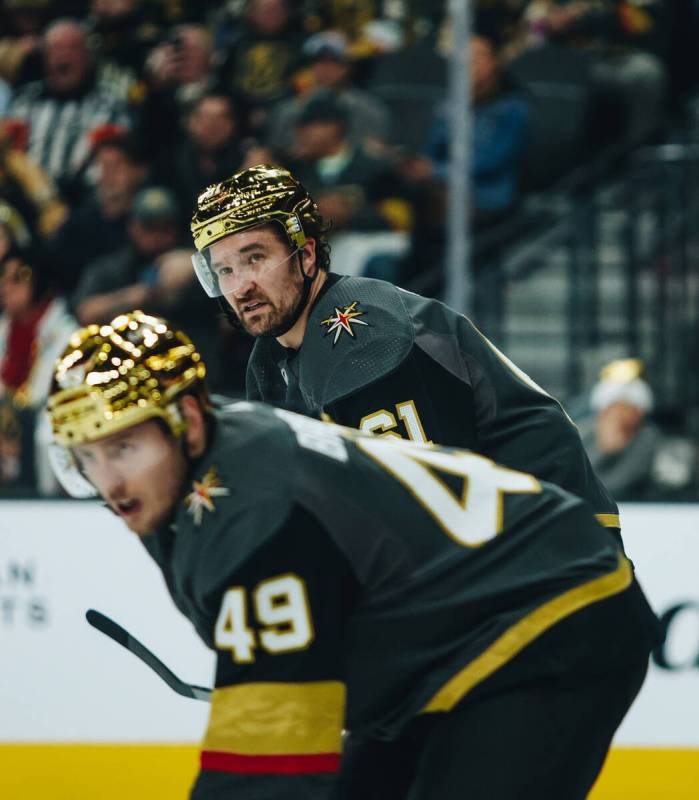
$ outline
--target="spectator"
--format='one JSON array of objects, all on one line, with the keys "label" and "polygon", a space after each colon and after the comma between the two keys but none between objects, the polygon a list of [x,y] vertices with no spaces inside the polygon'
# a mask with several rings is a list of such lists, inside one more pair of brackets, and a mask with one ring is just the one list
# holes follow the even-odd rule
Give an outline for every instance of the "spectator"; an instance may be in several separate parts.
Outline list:
[{"label": "spectator", "polygon": [[31,241],[31,236],[29,230],[21,216],[14,207],[0,199],[0,259],[4,259],[5,255],[14,247],[18,246],[24,248],[28,247]]},{"label": "spectator", "polygon": [[296,140],[293,153],[297,160],[293,169],[299,180],[313,193],[322,215],[332,221],[334,231],[374,231],[409,228],[412,220],[410,206],[401,192],[400,182],[391,164],[386,160],[370,153],[361,145],[352,144],[349,139],[347,112],[341,100],[332,92],[318,92],[304,109],[296,125]]},{"label": "spectator", "polygon": [[88,265],[73,297],[73,302],[79,322],[84,324],[105,322],[122,312],[138,308],[150,310],[154,303],[166,302],[165,296],[174,288],[175,275],[184,258],[188,271],[186,278],[193,277],[188,254],[177,249],[180,237],[178,225],[179,213],[174,196],[168,190],[158,187],[147,187],[136,196],[127,225],[127,242],[122,248]]},{"label": "spectator", "polygon": [[42,237],[51,235],[65,219],[68,213],[68,208],[60,196],[54,183],[38,165],[22,150],[24,126],[6,122],[0,125],[0,197],[15,207],[34,235]]},{"label": "spectator", "polygon": [[90,133],[98,126],[109,122],[129,126],[129,117],[125,105],[103,88],[96,85],[93,54],[89,44],[88,31],[81,22],[65,19],[51,23],[44,34],[42,45],[45,73],[44,80],[29,84],[16,92],[7,114],[28,124],[28,153],[58,184],[61,191],[69,201],[80,194],[84,185],[82,172],[90,151]]},{"label": "spectator", "polygon": [[40,39],[41,31],[51,13],[51,0],[5,0],[0,8],[0,78],[15,86],[37,79],[41,76]]},{"label": "spectator", "polygon": [[301,32],[297,30],[288,0],[251,0],[246,8],[246,13],[237,35],[229,45],[227,57],[221,68],[221,81],[228,91],[242,100],[245,105],[247,122],[254,133],[261,131],[266,123],[269,111],[273,104],[291,95],[291,79],[298,68],[301,49]]},{"label": "spectator", "polygon": [[138,104],[143,98],[144,87],[141,81],[144,65],[149,52],[157,45],[163,31],[162,10],[156,4],[139,2],[135,0],[91,0],[88,18],[88,24],[98,43],[99,55],[98,78],[101,84],[109,86],[127,103]]},{"label": "spectator", "polygon": [[660,38],[662,18],[667,12],[660,0],[646,0],[642,3],[625,0],[534,0],[527,4],[524,14],[527,45],[559,43],[583,49],[593,56],[592,78],[603,98],[607,96],[605,107],[622,107],[624,112],[620,134],[633,146],[647,140],[658,128],[667,94],[667,70],[656,53],[662,49]]},{"label": "spectator", "polygon": [[181,107],[186,108],[202,94],[212,83],[211,73],[213,62],[213,51],[211,37],[205,25],[183,24],[174,27],[165,41],[151,52],[146,67],[157,87],[170,87],[175,92],[177,100]]},{"label": "spectator", "polygon": [[317,90],[333,90],[346,107],[349,121],[348,137],[353,144],[384,145],[388,142],[391,125],[390,115],[385,106],[369,93],[355,87],[351,82],[352,70],[347,41],[342,33],[330,31],[317,34],[309,38],[303,49],[303,53],[310,65],[309,85],[296,96],[280,103],[271,113],[265,142],[276,152],[287,152],[292,145],[294,127],[306,104]]},{"label": "spectator", "polygon": [[4,118],[6,110],[9,104],[12,92],[8,83],[0,77],[0,118]]},{"label": "spectator", "polygon": [[349,40],[356,41],[360,38],[366,24],[380,17],[379,3],[375,0],[358,0],[340,3],[325,0],[321,0],[317,4],[317,18],[313,21],[315,25],[324,29],[338,30],[347,36]]},{"label": "spectator", "polygon": [[78,283],[86,265],[98,258],[120,249],[125,241],[128,218],[135,195],[148,174],[143,153],[131,134],[107,129],[97,140],[93,149],[92,164],[95,168],[95,185],[86,198],[72,212],[51,240],[56,266],[60,271],[62,284],[66,291],[72,291]]},{"label": "spectator", "polygon": [[696,453],[687,441],[666,436],[650,417],[654,403],[653,393],[647,382],[641,377],[642,363],[634,358],[610,363],[602,370],[601,378],[591,391],[589,403],[595,416],[580,423],[580,433],[594,470],[617,500],[647,500],[668,499],[688,486],[696,479]]},{"label": "spectator", "polygon": [[[476,35],[471,37],[471,73],[473,105],[473,141],[472,168],[474,225],[478,230],[499,221],[512,211],[519,201],[519,173],[528,138],[530,113],[530,104],[509,82],[503,70],[495,40],[482,35]],[[429,138],[426,151],[431,163],[424,171],[423,177],[431,173],[446,181],[449,165],[448,109],[443,108],[436,116]]]},{"label": "spectator", "polygon": [[122,248],[88,265],[73,297],[77,317],[82,324],[107,322],[117,314],[139,308],[149,313],[167,314],[169,318],[186,322],[202,354],[206,354],[211,373],[211,383],[214,388],[240,385],[241,378],[230,380],[226,372],[231,368],[229,356],[219,348],[220,329],[212,328],[212,310],[210,301],[199,289],[191,263],[192,249],[180,247],[180,214],[173,192],[161,187],[150,186],[141,190],[135,199],[127,226],[127,239]]},{"label": "spectator", "polygon": [[152,51],[147,60],[145,68],[147,91],[140,114],[139,125],[143,141],[151,144],[149,153],[156,158],[166,149],[174,146],[182,123],[191,109],[193,104],[215,85],[213,69],[213,49],[211,37],[206,27],[194,24],[182,24],[174,27],[167,39]]},{"label": "spectator", "polygon": [[241,121],[236,107],[230,96],[222,92],[211,90],[196,101],[187,118],[184,132],[179,138],[174,150],[165,152],[156,171],[157,182],[169,186],[175,192],[179,206],[186,218],[182,224],[187,225],[191,215],[191,210],[203,188],[268,157],[260,148],[249,147],[252,143],[241,138]]},{"label": "spectator", "polygon": [[43,408],[49,389],[54,362],[66,344],[77,323],[69,314],[64,300],[55,294],[54,285],[44,261],[37,252],[13,247],[0,258],[0,335],[0,484],[15,484],[29,487],[37,483],[45,491],[50,491],[54,485],[45,450],[37,438],[37,414]]}]

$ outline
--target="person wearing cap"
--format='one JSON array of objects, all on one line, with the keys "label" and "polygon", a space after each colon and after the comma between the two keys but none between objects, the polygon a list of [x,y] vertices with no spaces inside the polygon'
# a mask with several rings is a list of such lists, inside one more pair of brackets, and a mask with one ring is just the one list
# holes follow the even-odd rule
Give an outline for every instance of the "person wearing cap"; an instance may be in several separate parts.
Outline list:
[{"label": "person wearing cap", "polygon": [[272,109],[266,129],[265,143],[275,152],[282,154],[292,152],[294,143],[293,133],[298,120],[307,105],[319,91],[332,91],[346,108],[348,125],[347,136],[352,144],[367,144],[378,147],[387,144],[390,138],[392,122],[390,112],[374,95],[352,84],[352,66],[347,38],[340,31],[324,31],[313,35],[304,44],[302,54],[308,65],[309,74],[307,84],[302,84],[298,95],[279,103]]},{"label": "person wearing cap", "polygon": [[[211,707],[191,800],[393,800],[463,800],[584,800],[601,768],[614,733],[643,683],[659,625],[614,537],[595,522],[587,504],[560,489],[467,452],[372,436],[252,402],[213,408],[205,381],[206,365],[189,337],[166,320],[135,311],[76,331],[57,363],[48,407],[54,439],[53,462],[64,487],[77,497],[98,497],[136,535],[161,570],[170,596],[216,658]],[[404,753],[404,782],[383,786],[384,764],[359,788],[353,763],[342,757],[343,729],[391,742]],[[437,476],[449,472],[449,485]]]},{"label": "person wearing cap", "polygon": [[590,407],[594,415],[580,423],[581,436],[593,466],[615,497],[620,500],[647,500],[669,498],[689,485],[696,479],[697,453],[687,441],[674,437],[668,437],[652,419],[654,400],[652,389],[643,376],[644,366],[639,359],[621,359],[605,366],[590,393]]},{"label": "person wearing cap", "polygon": [[304,107],[297,120],[294,133],[295,141],[290,158],[286,162],[298,178],[313,194],[323,216],[332,219],[334,232],[375,232],[408,229],[412,221],[411,205],[405,187],[392,162],[385,156],[373,152],[360,143],[353,143],[349,137],[349,111],[340,95],[330,90],[316,92]]},{"label": "person wearing cap", "polygon": [[108,321],[118,312],[137,306],[149,306],[160,299],[158,290],[163,276],[161,269],[169,257],[171,265],[178,255],[181,265],[189,261],[189,251],[181,251],[178,223],[179,210],[172,192],[162,187],[148,186],[136,195],[131,209],[127,226],[127,242],[119,249],[87,265],[72,299],[78,320],[83,324]]}]

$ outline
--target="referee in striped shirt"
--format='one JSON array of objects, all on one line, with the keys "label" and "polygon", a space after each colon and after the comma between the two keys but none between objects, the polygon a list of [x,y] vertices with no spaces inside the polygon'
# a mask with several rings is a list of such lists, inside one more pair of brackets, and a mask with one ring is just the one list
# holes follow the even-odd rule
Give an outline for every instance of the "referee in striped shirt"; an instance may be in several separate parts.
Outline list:
[{"label": "referee in striped shirt", "polygon": [[65,190],[80,174],[90,151],[89,133],[100,125],[111,123],[130,127],[128,108],[120,99],[96,83],[93,52],[91,48],[88,29],[79,21],[61,18],[48,26],[43,36],[42,49],[45,77],[18,90],[11,100],[6,116],[26,123],[28,128],[28,155],[38,164]]}]

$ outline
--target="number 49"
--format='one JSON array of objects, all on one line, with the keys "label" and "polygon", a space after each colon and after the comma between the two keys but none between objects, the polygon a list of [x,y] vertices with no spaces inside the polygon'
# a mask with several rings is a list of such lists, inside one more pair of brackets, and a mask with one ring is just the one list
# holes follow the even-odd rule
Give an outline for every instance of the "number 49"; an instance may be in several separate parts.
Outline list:
[{"label": "number 49", "polygon": [[235,663],[250,663],[255,660],[254,649],[259,646],[267,652],[274,654],[304,649],[312,642],[315,635],[304,580],[291,573],[263,581],[251,592],[256,621],[263,627],[257,632],[248,625],[247,594],[245,587],[233,587],[224,594],[214,633],[216,648],[230,651]]}]

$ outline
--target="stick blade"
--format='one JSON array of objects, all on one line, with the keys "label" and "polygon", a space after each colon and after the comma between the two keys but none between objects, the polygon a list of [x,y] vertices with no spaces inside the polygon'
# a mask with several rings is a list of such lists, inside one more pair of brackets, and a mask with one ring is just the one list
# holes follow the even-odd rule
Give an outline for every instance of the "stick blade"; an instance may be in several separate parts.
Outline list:
[{"label": "stick blade", "polygon": [[121,626],[113,620],[95,609],[89,609],[86,613],[86,620],[92,626],[115,641],[137,657],[153,670],[174,691],[182,696],[207,702],[211,701],[212,690],[204,687],[186,683],[179,678],[159,659],[137,639],[130,634]]},{"label": "stick blade", "polygon": [[130,637],[127,631],[111,619],[95,609],[88,609],[85,615],[87,622],[92,626],[109,637],[116,641],[124,647],[129,649],[128,641]]}]

